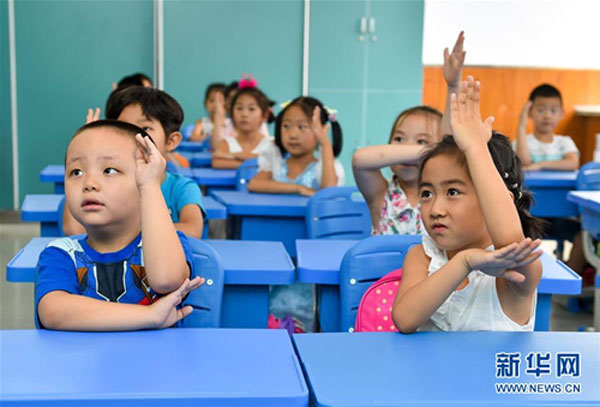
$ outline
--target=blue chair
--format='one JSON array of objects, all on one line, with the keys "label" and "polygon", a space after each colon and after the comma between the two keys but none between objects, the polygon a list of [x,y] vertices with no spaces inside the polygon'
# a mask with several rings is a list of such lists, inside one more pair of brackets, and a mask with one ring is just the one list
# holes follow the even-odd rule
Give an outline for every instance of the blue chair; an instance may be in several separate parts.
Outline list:
[{"label": "blue chair", "polygon": [[236,174],[236,181],[235,179],[236,186],[237,191],[247,191],[248,187],[248,182],[257,174],[258,170],[258,158],[254,158],[244,161],[238,168]]},{"label": "blue chair", "polygon": [[60,202],[58,209],[58,236],[63,237],[65,236],[63,229],[63,214],[65,202],[65,197],[63,194],[63,198]]},{"label": "blue chair", "polygon": [[183,304],[193,306],[193,312],[181,322],[181,327],[203,327],[218,328],[221,324],[221,306],[223,294],[224,278],[224,270],[218,253],[210,246],[204,242],[194,238],[188,238],[195,262],[194,266],[198,274],[206,280],[204,284],[194,291],[189,294]]},{"label": "blue chair", "polygon": [[362,239],[370,236],[371,228],[371,221],[368,206],[361,196],[359,200],[353,199],[352,195],[358,193],[358,189],[354,187],[332,187],[319,190],[311,197],[307,205],[306,216],[307,236],[311,239]]},{"label": "blue chair", "polygon": [[576,180],[576,190],[600,190],[600,162],[588,162],[581,167],[578,173]]},{"label": "blue chair", "polygon": [[384,235],[369,237],[359,242],[346,252],[342,260],[339,279],[340,283],[340,324],[342,332],[353,332],[358,308],[362,297],[369,287],[376,281],[388,273],[403,266],[403,260],[410,247],[421,243],[422,239],[421,235]]},{"label": "blue chair", "polygon": [[195,125],[193,124],[189,124],[182,127],[181,128],[182,139],[186,141],[189,140],[190,137],[192,133],[193,129]]}]

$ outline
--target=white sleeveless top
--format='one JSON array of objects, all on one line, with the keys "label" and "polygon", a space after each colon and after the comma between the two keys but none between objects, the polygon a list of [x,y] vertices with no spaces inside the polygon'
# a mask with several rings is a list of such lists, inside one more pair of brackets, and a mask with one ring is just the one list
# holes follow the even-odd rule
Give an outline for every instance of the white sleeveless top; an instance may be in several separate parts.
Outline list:
[{"label": "white sleeveless top", "polygon": [[[537,297],[537,289],[534,295],[529,322],[524,325],[520,325],[508,317],[502,309],[496,288],[496,278],[480,271],[475,270],[468,274],[468,285],[459,291],[454,291],[434,313],[428,322],[419,327],[418,331],[533,331],[535,320],[535,313]],[[423,248],[427,256],[431,259],[428,270],[430,276],[437,271],[448,262],[447,253],[439,248],[430,236],[423,235]],[[487,250],[493,250],[493,246],[489,246]]]},{"label": "white sleeveless top", "polygon": [[[242,147],[238,141],[236,137],[226,137],[222,138],[227,142],[230,153],[238,153],[243,151]],[[261,140],[251,152],[253,154],[258,154],[265,149],[269,148],[272,143],[271,138],[264,136]]]}]

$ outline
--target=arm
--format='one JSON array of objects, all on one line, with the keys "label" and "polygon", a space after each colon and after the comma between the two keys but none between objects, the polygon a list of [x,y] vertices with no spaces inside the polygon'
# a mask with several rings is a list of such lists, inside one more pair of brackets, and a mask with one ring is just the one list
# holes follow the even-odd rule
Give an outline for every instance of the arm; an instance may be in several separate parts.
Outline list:
[{"label": "arm", "polygon": [[[226,141],[222,140],[219,144],[217,148],[214,152],[212,156],[211,163],[212,167],[218,169],[237,169],[241,165],[241,161],[235,159],[233,155],[229,151],[229,147]],[[211,140],[212,143],[212,137]]]},{"label": "arm", "polygon": [[161,189],[161,183],[165,167],[165,160],[152,142],[138,134],[136,139],[140,148],[136,154],[136,179],[140,193],[141,201],[141,215],[144,263],[150,286],[158,293],[166,293],[176,290],[188,277],[190,273],[182,246],[168,211]]},{"label": "arm", "polygon": [[258,154],[243,151],[241,152],[231,154],[233,158],[237,160],[242,162],[250,159],[257,158]]},{"label": "arm", "polygon": [[82,234],[86,233],[85,229],[72,215],[66,203],[63,207],[62,220],[63,218],[63,232],[65,236],[70,236],[78,234]]},{"label": "arm", "polygon": [[248,185],[248,190],[252,192],[267,193],[295,194],[299,194],[305,196],[312,196],[315,192],[313,189],[300,185],[275,181],[272,178],[272,173],[269,171],[261,171],[251,179]]},{"label": "arm", "polygon": [[179,222],[174,224],[176,230],[181,231],[188,236],[200,239],[202,237],[203,227],[203,219],[202,212],[199,207],[195,204],[188,204],[182,208],[179,214]]},{"label": "arm", "polygon": [[560,160],[548,161],[544,161],[531,164],[526,167],[527,170],[578,170],[580,161],[578,153],[572,152],[564,155],[564,158]]},{"label": "arm", "polygon": [[528,115],[532,105],[532,101],[528,101],[522,109],[519,121],[517,132],[516,149],[516,153],[519,158],[524,166],[528,166],[531,164],[531,160],[529,151],[527,143],[526,126],[527,126]]},{"label": "arm", "polygon": [[331,142],[328,137],[329,125],[323,125],[320,120],[321,114],[321,109],[317,106],[313,111],[311,126],[311,129],[317,141],[321,146],[322,173],[321,175],[320,188],[323,188],[337,186],[338,179],[335,170],[333,150]]},{"label": "arm", "polygon": [[213,124],[213,129],[210,142],[212,151],[216,151],[219,145],[221,144],[223,135],[223,127],[225,123],[225,112],[224,108],[221,104],[217,104],[215,114],[214,112],[214,117],[211,117]]},{"label": "arm", "polygon": [[443,75],[447,85],[447,94],[444,113],[442,120],[440,131],[442,136],[447,134],[451,134],[450,115],[450,98],[452,93],[458,93],[461,80],[462,69],[467,51],[463,51],[464,39],[464,32],[461,30],[453,48],[452,53],[449,53],[448,48],[444,48],[444,56]]},{"label": "arm", "polygon": [[202,141],[206,138],[206,134],[203,131],[202,121],[201,119],[196,121],[195,125],[189,139],[191,141]]}]

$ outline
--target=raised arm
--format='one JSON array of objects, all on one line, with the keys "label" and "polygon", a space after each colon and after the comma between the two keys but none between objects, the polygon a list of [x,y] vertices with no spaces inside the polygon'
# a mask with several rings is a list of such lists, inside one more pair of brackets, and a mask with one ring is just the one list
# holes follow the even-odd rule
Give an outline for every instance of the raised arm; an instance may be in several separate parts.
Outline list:
[{"label": "raised arm", "polygon": [[533,103],[529,100],[524,106],[521,112],[517,131],[516,148],[516,153],[519,158],[524,166],[528,166],[531,164],[531,160],[529,150],[527,144],[527,139],[526,130],[529,112]]},{"label": "raised arm", "polygon": [[443,74],[447,87],[447,94],[444,113],[440,129],[441,135],[451,134],[450,115],[450,98],[452,93],[458,93],[461,81],[462,68],[463,68],[466,53],[463,49],[464,43],[464,33],[462,30],[457,38],[451,54],[447,48],[444,49],[444,57]]},{"label": "raised arm", "polygon": [[311,126],[311,130],[321,147],[322,163],[322,172],[320,184],[320,188],[323,188],[337,186],[338,178],[335,170],[335,166],[334,162],[335,158],[333,152],[332,144],[328,136],[328,132],[330,127],[328,124],[324,125],[320,122],[321,110],[317,105],[313,111]]},{"label": "raised arm", "polygon": [[203,130],[202,120],[200,119],[195,122],[195,123],[194,127],[190,136],[189,141],[198,141],[196,142],[203,141],[206,137],[206,135]]}]

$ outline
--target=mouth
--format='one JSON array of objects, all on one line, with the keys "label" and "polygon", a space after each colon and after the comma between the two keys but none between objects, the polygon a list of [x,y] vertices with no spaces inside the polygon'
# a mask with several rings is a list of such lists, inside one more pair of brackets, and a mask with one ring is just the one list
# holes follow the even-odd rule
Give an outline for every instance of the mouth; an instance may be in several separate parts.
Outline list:
[{"label": "mouth", "polygon": [[439,223],[436,223],[432,225],[432,231],[439,233],[443,232],[448,229],[447,226],[444,225]]},{"label": "mouth", "polygon": [[96,211],[104,207],[104,204],[97,200],[89,199],[87,199],[82,202],[81,207],[86,211]]}]

